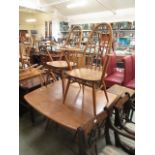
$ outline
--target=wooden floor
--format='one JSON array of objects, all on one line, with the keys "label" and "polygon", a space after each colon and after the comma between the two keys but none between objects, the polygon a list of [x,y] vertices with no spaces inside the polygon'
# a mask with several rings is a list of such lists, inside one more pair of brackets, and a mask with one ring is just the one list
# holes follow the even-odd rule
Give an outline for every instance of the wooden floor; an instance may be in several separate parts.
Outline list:
[{"label": "wooden floor", "polygon": [[[62,86],[61,81],[57,81],[57,82],[51,84],[46,87],[42,87],[26,95],[25,96],[26,101],[35,109],[50,119],[64,126],[75,130],[94,118],[93,110],[92,93],[92,89],[88,87],[85,87],[84,96],[78,84],[72,84],[69,89],[65,104],[63,104]],[[117,98],[117,96],[113,94],[109,93],[108,94],[109,100],[108,104],[107,102],[103,91],[99,90],[97,90],[96,95],[97,95],[96,100],[96,109],[97,115],[101,113],[106,105],[110,106],[114,103]]]}]

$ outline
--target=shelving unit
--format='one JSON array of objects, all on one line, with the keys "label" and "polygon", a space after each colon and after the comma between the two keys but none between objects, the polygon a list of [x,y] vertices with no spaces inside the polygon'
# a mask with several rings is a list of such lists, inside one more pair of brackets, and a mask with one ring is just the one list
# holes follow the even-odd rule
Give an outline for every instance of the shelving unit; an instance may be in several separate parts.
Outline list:
[{"label": "shelving unit", "polygon": [[[113,30],[113,38],[114,52],[119,55],[127,55],[135,52],[135,22],[114,22],[116,23],[111,23]],[[83,32],[82,45],[85,45],[86,41],[87,42],[89,34],[92,30],[96,24],[92,23],[90,24],[77,24],[81,26],[83,30],[82,30]],[[68,34],[69,27],[67,22],[60,22],[60,31],[62,35],[62,40],[65,40]],[[71,29],[73,26],[75,25],[71,25]],[[94,40],[95,42],[95,38],[94,36]]]}]

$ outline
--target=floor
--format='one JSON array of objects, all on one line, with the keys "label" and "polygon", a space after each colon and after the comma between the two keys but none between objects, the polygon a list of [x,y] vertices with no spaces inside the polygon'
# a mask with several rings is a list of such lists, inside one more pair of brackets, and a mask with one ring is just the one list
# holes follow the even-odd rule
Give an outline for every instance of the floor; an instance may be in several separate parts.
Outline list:
[{"label": "floor", "polygon": [[[19,143],[20,141],[19,148],[19,155],[76,155],[78,154],[78,150],[77,146],[73,141],[73,134],[69,131],[62,129],[64,128],[57,127],[55,123],[51,122],[47,123],[47,119],[43,116],[37,113],[35,115],[35,119],[36,117],[35,123],[31,123],[30,116],[28,112],[26,112],[21,118],[20,116],[19,135]],[[103,137],[98,143],[98,149],[99,151],[104,148],[105,145],[105,141]]]}]

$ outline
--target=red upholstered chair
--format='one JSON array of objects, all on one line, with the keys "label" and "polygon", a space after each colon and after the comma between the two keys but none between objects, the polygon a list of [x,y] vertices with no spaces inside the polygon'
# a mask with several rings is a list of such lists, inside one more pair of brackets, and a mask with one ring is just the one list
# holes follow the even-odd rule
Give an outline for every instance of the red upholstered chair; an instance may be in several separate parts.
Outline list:
[{"label": "red upholstered chair", "polygon": [[124,66],[124,78],[123,85],[129,88],[134,89],[135,89],[135,56],[133,55],[129,56],[127,56],[123,58]]},{"label": "red upholstered chair", "polygon": [[124,78],[124,69],[118,68],[117,69],[116,60],[116,55],[114,54],[110,56],[110,58],[107,70],[107,75],[104,80],[105,80],[105,85],[106,83],[107,88],[113,86],[111,85],[117,84],[122,85]]}]

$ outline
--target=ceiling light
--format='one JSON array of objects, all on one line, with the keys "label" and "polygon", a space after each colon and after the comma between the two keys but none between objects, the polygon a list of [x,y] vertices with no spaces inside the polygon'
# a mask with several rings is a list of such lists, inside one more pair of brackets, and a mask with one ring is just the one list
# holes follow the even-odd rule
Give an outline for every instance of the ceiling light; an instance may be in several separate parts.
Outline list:
[{"label": "ceiling light", "polygon": [[36,22],[36,19],[32,18],[30,19],[26,19],[26,22],[31,23]]},{"label": "ceiling light", "polygon": [[73,3],[66,6],[67,8],[71,8],[82,7],[86,5],[87,3],[87,1],[80,1],[82,2]]}]

